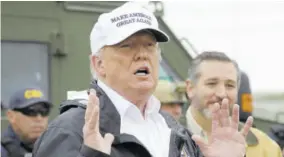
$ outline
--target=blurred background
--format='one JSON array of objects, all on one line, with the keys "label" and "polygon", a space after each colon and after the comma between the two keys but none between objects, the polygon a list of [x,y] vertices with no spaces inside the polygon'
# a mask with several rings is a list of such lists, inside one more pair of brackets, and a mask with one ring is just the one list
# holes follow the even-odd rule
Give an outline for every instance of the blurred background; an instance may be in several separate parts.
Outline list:
[{"label": "blurred background", "polygon": [[[193,58],[202,51],[209,50],[215,50],[224,52],[237,61],[247,78],[243,87],[244,91],[239,93],[239,104],[243,106],[252,106],[250,110],[245,110],[246,107],[242,107],[242,114],[252,114],[255,118],[255,126],[266,133],[273,124],[284,124],[284,69],[284,64],[283,60],[284,52],[283,44],[284,38],[284,2],[278,1],[232,1],[227,2],[185,1],[181,2],[177,1],[157,2],[142,2],[157,15],[160,28],[170,36],[171,42],[161,45],[163,59],[160,66],[160,79],[175,82],[180,82],[187,79],[187,70]],[[55,105],[50,116],[51,120],[59,114],[58,109],[59,104],[67,98],[67,91],[74,90],[83,90],[89,87],[91,77],[88,57],[90,53],[89,36],[92,27],[100,14],[111,10],[125,2],[83,2],[68,1],[62,2],[57,1],[41,2],[7,2],[1,2],[1,124],[2,130],[6,128],[8,123],[5,114],[5,108],[12,93],[21,88],[28,85],[39,85]],[[187,109],[188,104],[184,106],[183,112]]]}]

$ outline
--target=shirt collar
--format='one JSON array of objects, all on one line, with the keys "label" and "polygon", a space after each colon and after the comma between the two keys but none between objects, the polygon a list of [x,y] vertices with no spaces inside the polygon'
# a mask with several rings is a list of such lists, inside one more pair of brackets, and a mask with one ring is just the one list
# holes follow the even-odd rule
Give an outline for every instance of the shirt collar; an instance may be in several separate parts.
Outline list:
[{"label": "shirt collar", "polygon": [[[110,99],[116,108],[122,118],[123,117],[126,115],[128,109],[131,108],[135,108],[139,109],[134,104],[124,98],[120,95],[114,90],[101,81],[99,79],[98,82],[98,86],[103,89],[103,90],[107,95]],[[160,109],[161,105],[159,100],[153,96],[151,96],[147,102],[145,112],[146,115],[153,113],[158,113]]]},{"label": "shirt collar", "polygon": [[116,108],[120,115],[120,116],[124,116],[126,111],[127,111],[127,109],[131,106],[131,102],[128,101],[121,96],[115,91],[109,87],[104,83],[102,81],[98,80],[98,86],[105,92],[112,102]]},{"label": "shirt collar", "polygon": [[186,114],[187,128],[194,134],[196,134],[204,137],[205,134],[204,133],[201,127],[196,121],[193,117],[192,113],[191,112],[191,106],[190,106],[187,111]]}]

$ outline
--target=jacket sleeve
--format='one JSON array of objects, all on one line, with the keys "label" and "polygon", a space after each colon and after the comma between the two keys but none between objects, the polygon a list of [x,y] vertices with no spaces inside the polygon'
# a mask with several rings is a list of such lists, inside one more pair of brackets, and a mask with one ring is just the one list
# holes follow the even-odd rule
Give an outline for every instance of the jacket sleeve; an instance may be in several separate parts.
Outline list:
[{"label": "jacket sleeve", "polygon": [[197,144],[193,141],[191,137],[192,137],[193,134],[187,129],[186,130],[188,136],[187,143],[188,141],[189,150],[192,152],[190,153],[195,155],[193,156],[200,157],[204,157],[204,156],[201,151]]},{"label": "jacket sleeve", "polygon": [[53,127],[47,129],[36,142],[33,151],[33,157],[65,157],[111,157],[108,155],[93,149],[87,146],[82,143],[83,140],[81,136],[76,133],[69,130],[63,128]]},{"label": "jacket sleeve", "polygon": [[277,157],[284,157],[284,154],[282,152],[280,147],[278,147],[277,150]]},{"label": "jacket sleeve", "polygon": [[7,150],[2,146],[2,143],[1,146],[1,157],[9,157],[8,154]]}]

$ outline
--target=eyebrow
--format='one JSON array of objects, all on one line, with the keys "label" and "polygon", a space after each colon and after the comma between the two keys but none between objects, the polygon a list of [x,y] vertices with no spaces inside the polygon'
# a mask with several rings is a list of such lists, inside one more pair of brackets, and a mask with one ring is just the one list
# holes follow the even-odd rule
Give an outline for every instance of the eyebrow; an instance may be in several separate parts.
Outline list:
[{"label": "eyebrow", "polygon": [[226,82],[233,83],[234,84],[238,83],[236,81],[232,80],[228,79],[230,80],[226,80]]},{"label": "eyebrow", "polygon": [[[220,79],[216,78],[210,78],[205,80],[206,82],[211,81],[218,81]],[[225,82],[234,83],[235,85],[236,81],[230,79],[226,79]]]},{"label": "eyebrow", "polygon": [[216,78],[210,78],[205,80],[206,82],[209,81],[218,81],[220,79]]}]

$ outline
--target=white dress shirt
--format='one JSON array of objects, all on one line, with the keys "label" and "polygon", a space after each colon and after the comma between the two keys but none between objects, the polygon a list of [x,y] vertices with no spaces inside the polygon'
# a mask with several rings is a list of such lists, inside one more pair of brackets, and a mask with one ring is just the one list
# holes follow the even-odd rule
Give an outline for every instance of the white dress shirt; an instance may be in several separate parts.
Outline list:
[{"label": "white dress shirt", "polygon": [[198,135],[202,137],[206,140],[208,140],[208,137],[206,133],[202,128],[197,122],[194,118],[191,112],[191,106],[190,106],[187,111],[186,114],[187,129],[191,131],[194,134]]},{"label": "white dress shirt", "polygon": [[169,147],[171,131],[162,115],[159,112],[161,104],[158,99],[153,96],[151,96],[146,105],[145,114],[145,119],[138,107],[122,97],[115,91],[102,82],[103,81],[98,80],[98,86],[103,89],[103,90],[107,95],[110,99],[116,108],[121,118],[121,124],[120,133],[126,133],[135,136],[146,148],[150,152],[153,157],[168,157],[169,151]]}]

